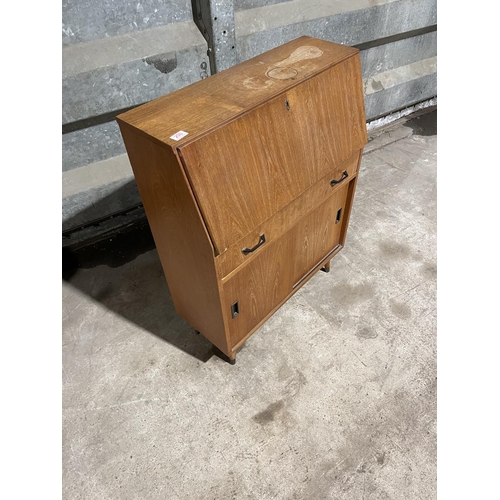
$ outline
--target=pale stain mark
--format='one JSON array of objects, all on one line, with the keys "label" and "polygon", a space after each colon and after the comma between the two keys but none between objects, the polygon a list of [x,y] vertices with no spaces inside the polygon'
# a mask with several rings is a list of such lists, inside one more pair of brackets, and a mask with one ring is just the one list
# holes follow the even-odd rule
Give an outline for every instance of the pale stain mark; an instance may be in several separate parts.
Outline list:
[{"label": "pale stain mark", "polygon": [[297,70],[291,67],[301,61],[320,57],[324,54],[320,49],[314,46],[305,45],[295,49],[289,57],[281,61],[277,62],[267,69],[266,75],[270,78],[278,80],[285,80],[295,78],[299,74]]},{"label": "pale stain mark", "polygon": [[304,60],[317,58],[322,56],[323,52],[318,48],[314,46],[305,45],[300,47],[293,51],[291,55],[287,58],[274,64],[273,67],[289,67],[295,64],[300,61]]},{"label": "pale stain mark", "polygon": [[260,78],[254,77],[248,77],[250,78],[246,78],[243,82],[243,86],[248,89],[251,90],[255,90],[264,88],[268,88],[269,86],[273,85],[273,81],[268,79],[266,80]]}]

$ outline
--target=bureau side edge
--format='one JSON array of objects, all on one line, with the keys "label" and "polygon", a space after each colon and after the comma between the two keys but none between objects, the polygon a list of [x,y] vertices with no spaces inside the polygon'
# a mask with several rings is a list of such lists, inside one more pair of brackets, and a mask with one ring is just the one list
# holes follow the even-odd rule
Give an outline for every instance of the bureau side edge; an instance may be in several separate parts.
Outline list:
[{"label": "bureau side edge", "polygon": [[359,172],[362,159],[363,149],[362,147],[359,151],[359,156],[356,171],[356,176],[353,182],[350,184],[346,202],[345,214],[344,225],[343,223],[340,239],[340,244],[345,247],[347,232],[349,225],[356,188],[359,176]]},{"label": "bureau side edge", "polygon": [[117,118],[136,181],[176,311],[182,317],[225,354],[230,355],[228,341],[221,308],[220,293],[215,265],[213,248],[187,180],[179,160],[174,151],[168,145],[160,145],[121,120]]}]

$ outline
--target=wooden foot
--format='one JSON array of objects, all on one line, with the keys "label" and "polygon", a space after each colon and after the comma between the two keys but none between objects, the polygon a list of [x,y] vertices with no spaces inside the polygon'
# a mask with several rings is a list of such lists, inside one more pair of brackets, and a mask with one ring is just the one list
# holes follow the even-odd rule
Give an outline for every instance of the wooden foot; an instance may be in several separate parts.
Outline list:
[{"label": "wooden foot", "polygon": [[235,365],[236,361],[236,356],[234,353],[234,357],[230,357],[228,356],[217,348],[216,346],[213,346],[213,350],[214,354],[215,354],[223,360],[227,362],[232,365]]},{"label": "wooden foot", "polygon": [[[213,346],[213,351],[215,355],[216,355],[225,361],[232,365],[235,365],[236,361],[236,354],[234,354],[234,357],[229,357],[215,346]],[[196,330],[195,331],[196,334],[200,334],[200,331]]]},{"label": "wooden foot", "polygon": [[199,335],[200,333],[200,331],[196,330],[195,329],[195,333]]},{"label": "wooden foot", "polygon": [[321,269],[323,272],[328,273],[330,272],[330,261],[328,261]]}]

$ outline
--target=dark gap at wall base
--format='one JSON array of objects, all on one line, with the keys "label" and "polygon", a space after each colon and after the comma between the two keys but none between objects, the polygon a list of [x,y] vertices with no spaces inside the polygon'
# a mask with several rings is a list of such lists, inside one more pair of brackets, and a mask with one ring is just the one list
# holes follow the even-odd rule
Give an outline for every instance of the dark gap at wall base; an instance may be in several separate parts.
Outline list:
[{"label": "dark gap at wall base", "polygon": [[[430,101],[438,97],[434,95],[420,101],[411,102],[404,106],[399,108],[397,108],[390,112],[391,113],[376,116],[370,119],[367,123],[370,123],[385,117],[389,117],[397,113],[406,109],[411,108],[425,102]],[[418,111],[415,111],[403,118],[406,120],[410,120],[420,114],[429,113],[436,110],[436,106],[431,106]]]},{"label": "dark gap at wall base", "polygon": [[123,229],[118,230],[113,235],[109,235],[105,238],[75,249],[63,246],[62,253],[62,265],[63,279],[68,279],[75,273],[78,268],[91,268],[101,265],[106,265],[110,267],[118,267],[137,258],[140,255],[156,248],[152,234],[145,213],[143,219]]},{"label": "dark gap at wall base", "polygon": [[437,24],[418,29],[405,32],[371,41],[355,45],[352,47],[359,49],[361,51],[387,44],[418,36],[437,31]]},{"label": "dark gap at wall base", "polygon": [[93,226],[98,226],[102,223],[110,220],[117,217],[124,216],[134,211],[139,210],[144,213],[142,202],[138,204],[130,207],[126,209],[115,212],[80,225],[67,230],[62,233],[63,238],[69,239],[74,236],[79,232],[85,229],[89,228]]}]

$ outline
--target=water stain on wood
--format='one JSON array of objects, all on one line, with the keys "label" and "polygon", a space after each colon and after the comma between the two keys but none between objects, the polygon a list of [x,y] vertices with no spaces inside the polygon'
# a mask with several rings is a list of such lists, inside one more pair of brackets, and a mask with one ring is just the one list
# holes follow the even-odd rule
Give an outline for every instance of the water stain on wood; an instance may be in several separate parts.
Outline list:
[{"label": "water stain on wood", "polygon": [[255,77],[250,77],[246,78],[243,82],[244,87],[250,90],[254,90],[264,88],[266,88],[276,83],[271,80],[253,76]]},{"label": "water stain on wood", "polygon": [[273,65],[275,67],[289,67],[295,64],[300,61],[321,57],[323,55],[323,51],[317,47],[308,45],[304,45],[294,50],[289,57],[283,60],[278,62]]},{"label": "water stain on wood", "polygon": [[306,45],[296,48],[289,57],[276,63],[265,72],[267,77],[277,80],[286,80],[295,78],[298,74],[297,69],[291,67],[301,61],[317,58],[323,56],[323,51],[316,47]]}]

